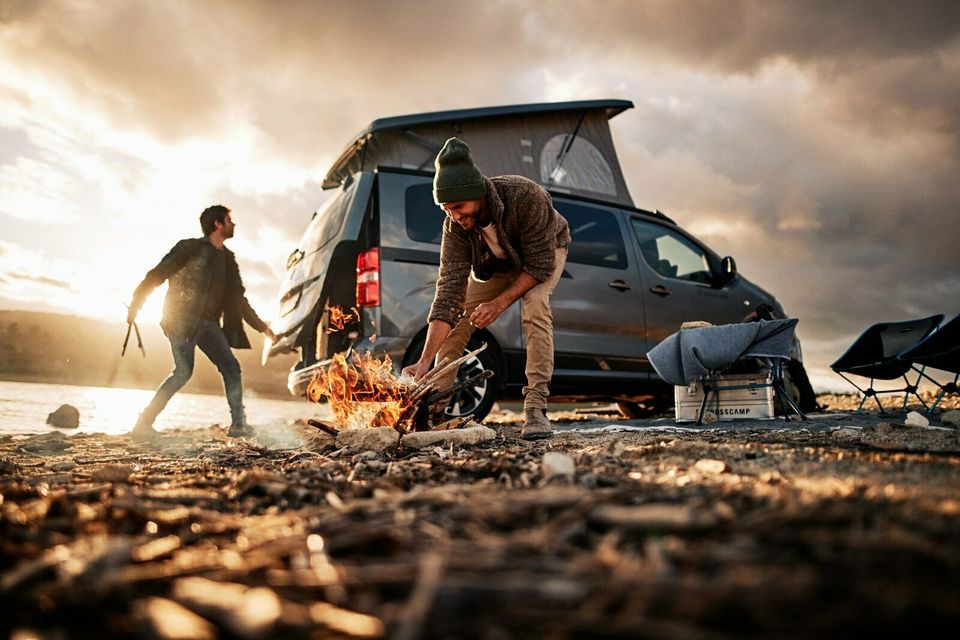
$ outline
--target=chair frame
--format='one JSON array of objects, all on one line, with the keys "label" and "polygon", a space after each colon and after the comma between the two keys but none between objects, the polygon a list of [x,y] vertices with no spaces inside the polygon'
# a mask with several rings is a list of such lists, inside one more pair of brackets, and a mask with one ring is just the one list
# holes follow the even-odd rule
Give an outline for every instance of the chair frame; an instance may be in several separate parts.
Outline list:
[{"label": "chair frame", "polygon": [[878,390],[874,388],[874,382],[875,378],[870,377],[870,384],[867,389],[863,389],[842,372],[834,370],[835,372],[857,389],[863,396],[859,405],[855,413],[859,414],[864,404],[868,398],[873,397],[877,403],[880,413],[885,415],[886,413],[878,397],[880,394],[889,393],[897,393],[904,392],[904,397],[902,406],[900,410],[901,413],[905,412],[908,406],[909,395],[913,394],[928,413],[930,410],[918,393],[918,387],[922,377],[926,377],[930,379],[925,373],[925,367],[918,369],[915,366],[911,365],[910,369],[918,374],[916,383],[911,384],[905,373],[901,375],[905,383],[906,387],[895,389],[884,389]]},{"label": "chair frame", "polygon": [[[929,409],[918,393],[918,386],[925,375],[926,365],[919,368],[913,363],[899,358],[900,354],[911,349],[935,332],[942,322],[944,317],[941,313],[928,317],[902,321],[877,323],[865,330],[840,358],[831,365],[831,369],[858,390],[863,396],[855,413],[859,415],[868,398],[874,398],[881,414],[885,416],[886,412],[878,396],[882,394],[903,393],[904,397],[900,412],[906,412],[911,393],[929,414]],[[842,368],[836,367],[875,329],[883,347],[882,359],[871,363],[860,363]],[[902,344],[894,351],[888,351],[888,346],[883,342],[883,338],[892,328],[899,328],[901,333],[925,327],[923,336],[907,346]],[[905,386],[897,389],[876,389],[873,384],[879,379],[892,381],[902,377]],[[877,378],[878,368],[892,365],[897,361],[901,362],[893,376]],[[849,378],[844,372],[871,380],[869,386],[865,389]],[[912,383],[907,376],[911,371],[917,374],[916,381]]]}]

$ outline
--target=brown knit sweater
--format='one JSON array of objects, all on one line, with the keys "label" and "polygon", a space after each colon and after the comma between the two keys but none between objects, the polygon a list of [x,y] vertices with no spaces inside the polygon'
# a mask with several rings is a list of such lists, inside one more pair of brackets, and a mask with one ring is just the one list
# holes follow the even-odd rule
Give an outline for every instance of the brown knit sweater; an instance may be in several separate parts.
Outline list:
[{"label": "brown knit sweater", "polygon": [[[544,188],[532,180],[519,176],[501,176],[486,179],[488,205],[500,244],[513,268],[518,271],[522,270],[541,282],[550,278],[555,268],[555,249],[569,245],[571,239],[568,223],[552,206],[552,198]],[[477,249],[479,243],[471,235],[480,236],[479,230],[468,232],[447,216],[443,225],[439,274],[435,296],[429,316],[429,321],[440,320],[455,326],[462,314],[468,276],[479,257]]]}]

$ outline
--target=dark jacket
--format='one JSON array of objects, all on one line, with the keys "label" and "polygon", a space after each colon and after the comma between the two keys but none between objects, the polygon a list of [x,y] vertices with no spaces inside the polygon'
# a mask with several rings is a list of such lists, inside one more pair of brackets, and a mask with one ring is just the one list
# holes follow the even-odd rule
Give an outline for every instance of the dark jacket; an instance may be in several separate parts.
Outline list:
[{"label": "dark jacket", "polygon": [[[522,176],[500,176],[486,179],[488,205],[500,244],[504,251],[511,270],[524,271],[540,282],[548,280],[555,270],[557,248],[568,246],[571,240],[568,222],[552,207],[552,198],[542,186]],[[480,275],[484,267],[481,263],[481,235],[478,229],[468,232],[448,216],[443,224],[439,275],[436,292],[428,320],[441,320],[455,326],[461,314],[466,292],[467,279],[471,271]]]},{"label": "dark jacket", "polygon": [[[165,280],[169,280],[169,287],[166,295],[161,326],[166,336],[187,339],[194,337],[201,320],[212,273],[210,262],[216,250],[205,237],[180,240],[145,277],[135,290],[131,304],[132,309],[139,310],[150,293]],[[252,308],[247,300],[235,256],[232,251],[224,247],[226,263],[223,297],[222,327],[231,347],[245,349],[251,346],[241,322],[245,320],[257,331],[263,332],[267,327]]]}]

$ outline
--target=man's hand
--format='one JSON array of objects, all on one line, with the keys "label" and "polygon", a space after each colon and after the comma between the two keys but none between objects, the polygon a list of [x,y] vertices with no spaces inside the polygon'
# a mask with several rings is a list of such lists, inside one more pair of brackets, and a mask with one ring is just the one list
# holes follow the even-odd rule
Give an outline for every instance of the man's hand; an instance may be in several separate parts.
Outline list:
[{"label": "man's hand", "polygon": [[276,342],[277,336],[271,328],[268,325],[263,332],[265,336],[271,340],[271,342]]},{"label": "man's hand", "polygon": [[476,328],[481,329],[493,323],[508,305],[504,305],[498,298],[491,301],[478,305],[470,316],[469,320],[470,324]]},{"label": "man's hand", "polygon": [[132,307],[128,307],[127,320],[128,325],[135,323],[137,314],[138,313],[136,309]]},{"label": "man's hand", "polygon": [[432,363],[429,361],[425,362],[418,362],[412,365],[410,365],[402,369],[401,374],[412,376],[418,383],[432,368]]}]

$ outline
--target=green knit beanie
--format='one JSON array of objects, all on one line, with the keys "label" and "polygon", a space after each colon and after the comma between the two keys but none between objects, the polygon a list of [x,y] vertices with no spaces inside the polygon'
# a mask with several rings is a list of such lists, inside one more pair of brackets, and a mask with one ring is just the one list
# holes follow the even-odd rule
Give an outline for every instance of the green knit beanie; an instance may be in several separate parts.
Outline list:
[{"label": "green knit beanie", "polygon": [[484,177],[472,160],[469,147],[462,141],[454,137],[447,140],[444,146],[437,156],[435,161],[436,173],[434,179],[434,199],[437,204],[477,199],[486,196],[486,186]]}]

